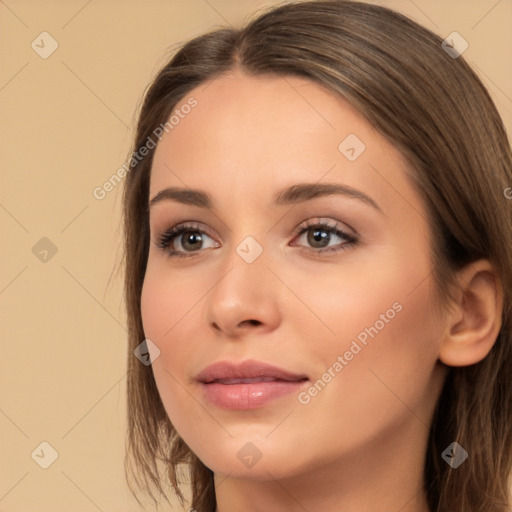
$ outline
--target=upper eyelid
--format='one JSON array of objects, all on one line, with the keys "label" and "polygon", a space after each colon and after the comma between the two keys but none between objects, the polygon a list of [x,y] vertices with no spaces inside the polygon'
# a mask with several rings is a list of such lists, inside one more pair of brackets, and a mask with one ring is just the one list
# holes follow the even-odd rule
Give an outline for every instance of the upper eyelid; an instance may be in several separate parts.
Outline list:
[{"label": "upper eyelid", "polygon": [[[346,233],[355,237],[360,235],[357,231],[346,223],[332,219],[328,217],[320,217],[313,217],[300,222],[292,231],[293,235],[301,232],[301,230],[320,225],[326,225],[331,229],[337,229],[341,231],[348,231]],[[210,234],[212,230],[206,225],[201,222],[195,221],[189,221],[185,220],[177,223],[160,231],[161,235],[172,230],[187,229],[195,229],[203,231],[210,236],[214,236]],[[158,229],[154,231],[158,233]]]},{"label": "upper eyelid", "polygon": [[299,223],[297,227],[293,231],[294,234],[299,234],[302,230],[319,225],[325,226],[333,230],[337,230],[355,238],[359,238],[359,233],[353,228],[347,224],[343,222],[332,219],[328,217],[314,217]]}]

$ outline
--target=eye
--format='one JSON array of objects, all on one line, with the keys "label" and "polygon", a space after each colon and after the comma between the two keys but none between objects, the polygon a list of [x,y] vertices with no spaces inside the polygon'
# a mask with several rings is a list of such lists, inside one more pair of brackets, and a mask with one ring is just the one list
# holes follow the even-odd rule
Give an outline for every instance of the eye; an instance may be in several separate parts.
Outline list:
[{"label": "eye", "polygon": [[[296,230],[299,234],[297,238],[306,242],[310,246],[305,248],[314,253],[325,253],[338,252],[356,244],[358,240],[356,237],[345,232],[340,229],[337,224],[331,225],[326,222],[322,221],[299,226]],[[340,239],[342,243],[337,243],[331,244],[336,238]]]},{"label": "eye", "polygon": [[[195,251],[206,248],[203,246],[205,239],[213,239],[203,231],[197,223],[185,223],[173,227],[165,231],[160,237],[156,245],[162,249],[167,250],[170,257],[185,257],[192,256]],[[218,247],[219,243],[215,242],[209,247]]]},{"label": "eye", "polygon": [[[219,243],[215,241],[203,230],[199,224],[190,222],[177,225],[163,232],[156,243],[158,247],[166,251],[170,257],[189,257],[201,251],[201,249],[219,247]],[[315,254],[331,253],[346,249],[358,242],[357,238],[339,229],[337,224],[330,225],[326,222],[310,222],[300,225],[294,232],[299,240],[303,240],[310,246],[305,249]],[[206,240],[211,240],[209,247],[203,246]],[[342,241],[336,244],[331,244],[337,238]],[[293,246],[298,245],[292,242]]]}]

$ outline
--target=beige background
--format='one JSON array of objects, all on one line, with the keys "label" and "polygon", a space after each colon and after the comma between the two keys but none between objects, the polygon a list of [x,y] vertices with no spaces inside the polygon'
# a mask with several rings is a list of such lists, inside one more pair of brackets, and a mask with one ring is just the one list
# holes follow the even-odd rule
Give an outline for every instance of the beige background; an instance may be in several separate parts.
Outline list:
[{"label": "beige background", "polygon": [[[30,1],[0,0],[0,110],[2,119],[0,213],[2,232],[0,299],[2,314],[0,372],[0,512],[96,512],[126,512],[140,510],[125,486],[123,472],[126,379],[125,368],[126,337],[120,276],[113,271],[119,257],[120,185],[100,202],[91,194],[121,166],[128,152],[133,131],[135,110],[145,87],[175,44],[217,26],[242,22],[248,15],[277,1],[189,0],[116,1],[112,0]],[[511,134],[512,121],[512,30],[512,4],[509,0],[437,1],[392,0],[376,2],[397,9],[444,37],[456,30],[470,43],[464,55],[488,86]],[[30,46],[43,30],[48,32],[60,46],[51,56],[44,60]],[[30,456],[37,448],[35,460],[46,460],[50,451],[37,447],[47,441],[60,455],[48,469],[42,469]],[[46,236],[57,248],[56,254],[44,253]]]}]

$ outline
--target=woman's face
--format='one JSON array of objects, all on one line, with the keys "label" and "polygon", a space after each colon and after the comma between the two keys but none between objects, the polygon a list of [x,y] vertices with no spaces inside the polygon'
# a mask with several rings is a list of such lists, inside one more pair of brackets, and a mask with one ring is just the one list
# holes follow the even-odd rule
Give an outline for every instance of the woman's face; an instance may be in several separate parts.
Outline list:
[{"label": "woman's face", "polygon": [[[424,204],[406,177],[407,161],[376,129],[343,100],[310,81],[296,77],[249,77],[235,72],[196,88],[177,107],[179,115],[157,146],[151,173],[150,204],[151,241],[141,301],[144,332],[161,352],[152,365],[156,383],[169,418],[186,443],[214,473],[259,480],[296,475],[342,461],[355,465],[391,455],[406,462],[413,445],[415,458],[421,458],[433,409],[445,374],[438,362],[439,343],[444,329],[442,318],[435,310],[432,265],[429,255],[430,235]],[[185,232],[171,237],[164,233],[185,222]],[[198,102],[193,108],[181,108],[192,97]],[[189,188],[202,194],[184,193]]]}]

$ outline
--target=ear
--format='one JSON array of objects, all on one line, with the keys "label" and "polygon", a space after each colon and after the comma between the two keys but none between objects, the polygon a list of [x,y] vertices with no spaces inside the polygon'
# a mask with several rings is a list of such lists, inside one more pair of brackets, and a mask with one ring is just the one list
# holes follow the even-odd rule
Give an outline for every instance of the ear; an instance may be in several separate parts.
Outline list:
[{"label": "ear", "polygon": [[458,285],[454,304],[448,315],[448,322],[447,329],[441,341],[439,357],[442,362],[449,366],[466,366],[474,364],[484,359],[493,346],[498,336],[502,323],[503,297],[503,289],[498,275],[491,263],[486,260],[480,260],[465,267],[458,273],[457,280]]}]

